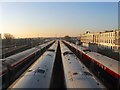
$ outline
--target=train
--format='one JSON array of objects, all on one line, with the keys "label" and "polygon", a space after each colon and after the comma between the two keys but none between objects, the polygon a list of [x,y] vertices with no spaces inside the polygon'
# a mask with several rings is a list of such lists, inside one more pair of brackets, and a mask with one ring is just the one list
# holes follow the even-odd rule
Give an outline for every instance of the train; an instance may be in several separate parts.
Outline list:
[{"label": "train", "polygon": [[72,50],[81,61],[82,63],[86,65],[86,67],[88,67],[90,71],[94,73],[107,87],[108,89],[112,89],[114,88],[119,89],[120,87],[120,70],[119,72],[120,66],[120,62],[118,61],[103,55],[96,52],[92,52],[88,49],[84,47],[78,46],[69,42],[68,42],[64,40],[63,39],[63,43],[71,49],[69,50]]},{"label": "train", "polygon": [[80,61],[77,57],[71,50],[66,47],[68,46],[65,46],[61,41],[61,50],[62,58],[64,69],[65,77],[65,81],[66,87],[67,89],[72,88],[76,88],[80,89],[85,88],[96,89],[100,88],[98,89],[105,89],[105,87],[92,73],[88,70],[84,64],[80,62]]},{"label": "train", "polygon": [[52,79],[53,68],[56,56],[57,46],[58,46],[58,42],[56,41],[49,49],[45,51],[45,53],[32,64],[19,78],[7,89],[11,89],[18,88],[24,89],[29,88],[31,89],[34,88],[32,89],[36,88],[40,89],[41,88],[50,88],[50,84]]},{"label": "train", "polygon": [[46,49],[50,47],[55,41],[51,41],[40,45],[24,51],[14,55],[8,57],[0,60],[0,80],[3,82],[0,82],[0,89],[4,89],[8,88],[9,85],[11,85],[11,83],[15,81],[29,66],[38,58],[44,53]]}]

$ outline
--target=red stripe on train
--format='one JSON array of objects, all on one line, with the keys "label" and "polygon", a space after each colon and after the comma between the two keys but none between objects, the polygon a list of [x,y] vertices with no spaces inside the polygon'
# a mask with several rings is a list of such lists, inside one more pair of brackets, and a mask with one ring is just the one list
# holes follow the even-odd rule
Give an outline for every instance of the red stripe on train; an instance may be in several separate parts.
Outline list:
[{"label": "red stripe on train", "polygon": [[[109,73],[111,73],[109,74],[118,79],[120,78],[120,75],[113,71],[108,68],[102,64],[98,62],[90,57],[86,55],[86,56],[90,58],[90,60],[94,60],[95,64],[102,65],[104,69],[105,68],[106,68],[105,71],[107,71]],[[77,50],[81,53],[85,55],[84,53],[83,53],[79,50],[67,43],[63,41],[64,43],[72,47],[72,48]]]},{"label": "red stripe on train", "polygon": [[[10,66],[12,67],[12,68],[17,66],[24,62],[30,58],[34,56],[34,54],[38,52],[38,51],[34,53],[24,59],[23,59],[16,63]],[[0,75],[1,76],[7,72],[9,70],[7,68],[1,72]]]},{"label": "red stripe on train", "polygon": [[19,62],[16,63],[11,66],[12,67],[16,67],[16,66],[21,64],[22,63],[26,61],[35,55],[33,54],[35,53],[32,54],[24,59],[19,61]]}]

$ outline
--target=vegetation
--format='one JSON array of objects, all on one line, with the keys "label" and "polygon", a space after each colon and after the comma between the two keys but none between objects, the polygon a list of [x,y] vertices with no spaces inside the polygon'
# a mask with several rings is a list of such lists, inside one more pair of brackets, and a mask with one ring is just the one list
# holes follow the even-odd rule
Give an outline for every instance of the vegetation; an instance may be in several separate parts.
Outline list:
[{"label": "vegetation", "polygon": [[16,38],[12,35],[8,33],[5,33],[3,37],[3,38],[9,40],[14,39]]}]

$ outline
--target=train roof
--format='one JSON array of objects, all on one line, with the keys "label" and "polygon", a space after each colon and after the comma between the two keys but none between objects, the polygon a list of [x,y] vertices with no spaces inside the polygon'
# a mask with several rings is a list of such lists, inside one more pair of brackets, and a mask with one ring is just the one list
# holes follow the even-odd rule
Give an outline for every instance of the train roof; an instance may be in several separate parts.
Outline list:
[{"label": "train roof", "polygon": [[111,58],[108,57],[95,52],[88,52],[87,55],[96,61],[100,63],[106,67],[119,74],[120,76],[120,70],[119,72],[120,66],[120,62]]},{"label": "train roof", "polygon": [[[95,52],[85,51],[84,50],[88,49],[80,46],[74,45],[76,44],[72,44],[68,42],[67,43],[79,50],[83,53],[89,56],[96,61],[108,68],[116,73],[120,75],[119,68],[120,70],[120,61],[118,61],[114,59],[110,58],[106,56]],[[66,42],[66,41],[65,40],[65,42]]]},{"label": "train roof", "polygon": [[90,73],[90,72],[79,60],[75,55],[70,53],[71,54],[67,53],[69,54],[63,54],[67,51],[72,52],[63,44],[61,44],[61,48],[63,63],[65,74],[67,86],[69,88],[106,88],[95,78],[94,77],[92,73]]},{"label": "train roof", "polygon": [[[57,48],[57,44],[55,43],[39,58],[30,68],[29,67],[27,71],[26,69],[26,72],[20,76],[20,78],[15,81],[9,88],[49,88],[50,82],[51,79],[53,66],[55,59],[56,52]],[[56,51],[51,51],[51,50],[55,50]]]},{"label": "train roof", "polygon": [[28,56],[29,56],[29,54],[33,53],[38,50],[46,46],[48,44],[44,44],[40,45],[38,47],[34,47],[32,48],[21,52],[8,57],[4,59],[3,58],[3,62],[8,61],[6,62],[10,61],[13,61],[14,63],[14,61],[22,59]]},{"label": "train roof", "polygon": [[88,48],[79,46],[75,44],[65,41],[63,41],[67,43],[73,47],[79,50],[83,53],[86,53],[83,51],[90,51]]},{"label": "train roof", "polygon": [[2,69],[1,67],[2,70],[1,71],[7,68],[8,65],[11,66],[24,59],[36,52],[41,49],[45,47],[53,41],[49,42],[48,42],[40,45],[36,47],[34,47],[32,48],[21,52],[13,55],[1,60],[0,64],[2,65]]}]

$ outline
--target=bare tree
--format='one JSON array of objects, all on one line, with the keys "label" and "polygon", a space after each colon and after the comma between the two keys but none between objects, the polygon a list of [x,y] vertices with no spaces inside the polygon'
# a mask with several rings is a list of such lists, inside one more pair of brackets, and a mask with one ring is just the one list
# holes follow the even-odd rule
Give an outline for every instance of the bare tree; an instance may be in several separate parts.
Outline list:
[{"label": "bare tree", "polygon": [[67,35],[63,38],[67,39],[71,39],[71,37]]},{"label": "bare tree", "polygon": [[5,33],[3,38],[8,40],[16,38],[14,36],[8,33]]},{"label": "bare tree", "polygon": [[9,47],[13,45],[15,45],[15,37],[12,35],[8,33],[5,33],[3,37],[4,41],[3,44],[5,47]]}]

